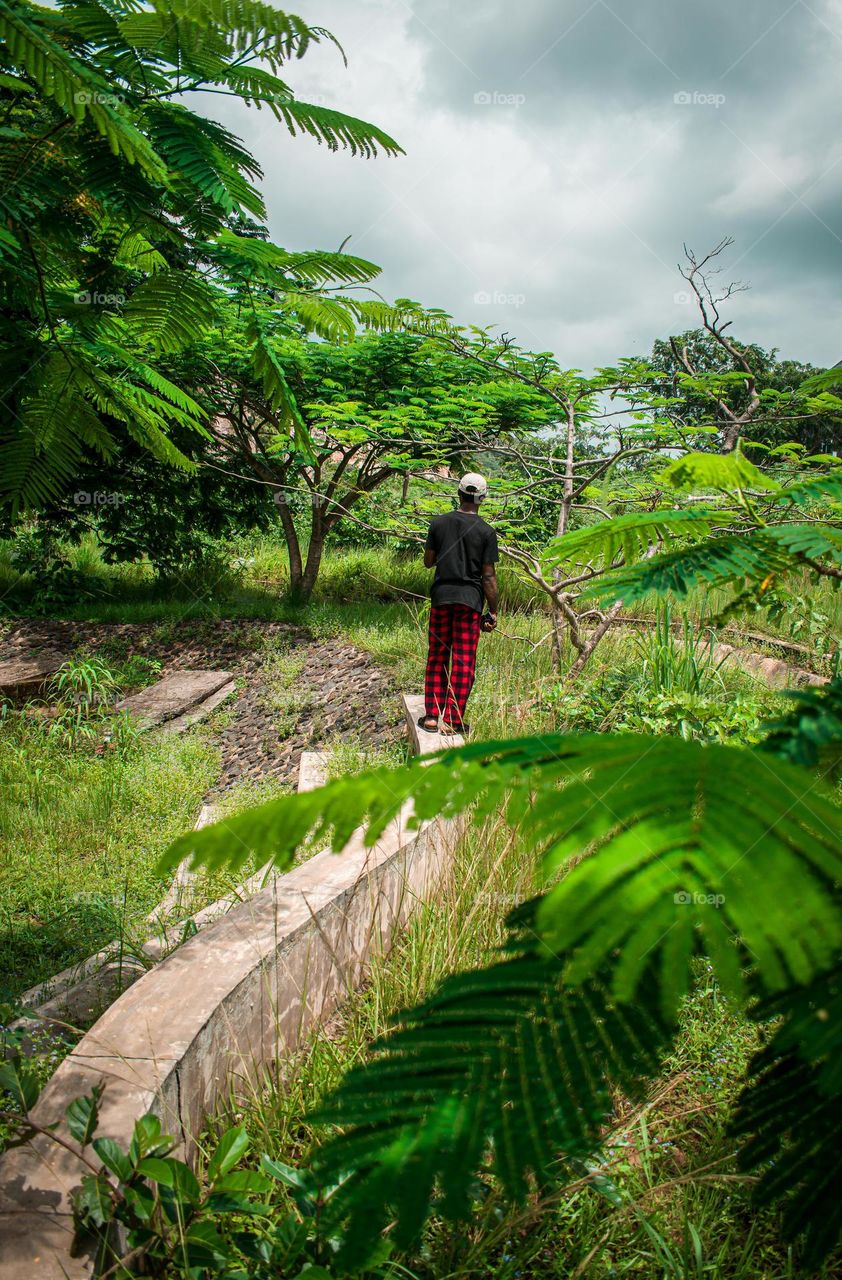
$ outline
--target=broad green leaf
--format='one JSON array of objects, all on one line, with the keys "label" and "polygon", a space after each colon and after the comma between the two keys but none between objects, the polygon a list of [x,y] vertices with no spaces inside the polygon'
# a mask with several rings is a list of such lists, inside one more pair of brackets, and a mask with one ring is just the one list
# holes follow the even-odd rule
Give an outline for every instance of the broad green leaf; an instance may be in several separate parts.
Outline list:
[{"label": "broad green leaf", "polygon": [[207,1175],[209,1183],[214,1183],[233,1168],[246,1153],[250,1145],[250,1140],[244,1126],[240,1125],[227,1130],[222,1136],[208,1165]]},{"label": "broad green leaf", "polygon": [[89,1095],[83,1096],[76,1099],[68,1106],[65,1116],[68,1129],[72,1136],[84,1147],[89,1144],[98,1126],[99,1114],[98,1108],[103,1091],[103,1086],[96,1086]]}]

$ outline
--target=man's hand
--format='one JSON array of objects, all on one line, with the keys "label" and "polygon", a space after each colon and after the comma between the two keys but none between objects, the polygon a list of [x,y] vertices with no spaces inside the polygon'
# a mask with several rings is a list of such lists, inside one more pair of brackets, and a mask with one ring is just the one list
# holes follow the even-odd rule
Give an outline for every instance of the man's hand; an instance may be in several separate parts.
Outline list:
[{"label": "man's hand", "polygon": [[491,632],[495,630],[497,625],[497,614],[487,611],[481,618],[481,631],[486,632]]}]

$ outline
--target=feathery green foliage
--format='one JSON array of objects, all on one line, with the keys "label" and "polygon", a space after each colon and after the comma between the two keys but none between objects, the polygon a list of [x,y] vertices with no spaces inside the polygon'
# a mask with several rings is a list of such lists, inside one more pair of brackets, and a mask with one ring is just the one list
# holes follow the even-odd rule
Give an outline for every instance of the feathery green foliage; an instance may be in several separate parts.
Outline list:
[{"label": "feathery green foliage", "polygon": [[[797,507],[822,512],[832,519],[840,515],[838,500],[842,495],[842,466],[787,486],[751,483],[754,487],[771,489],[767,499],[730,510],[696,509],[623,515],[555,541],[551,554],[558,556],[580,537],[586,547],[591,534],[594,545],[624,550],[624,563],[583,588],[582,595],[606,602],[621,600],[626,606],[644,598],[651,592],[686,597],[694,588],[740,586],[762,591],[771,580],[805,568],[838,576],[842,562],[842,528],[815,518],[813,523],[790,521],[788,513]],[[698,477],[718,475],[723,488],[740,490],[746,481],[745,460],[740,458],[729,470],[728,457],[712,457],[713,466],[698,468],[695,461],[707,455],[689,455],[686,473],[677,468],[687,459],[676,460],[674,475]],[[642,546],[668,542],[667,533],[678,531],[690,543],[635,564]],[[696,541],[694,532],[707,533],[712,524],[731,526],[734,530]]]},{"label": "feathery green foliage", "polygon": [[627,606],[643,599],[652,592],[685,597],[698,586],[720,587],[746,583],[759,584],[771,576],[787,574],[804,561],[795,561],[794,552],[815,557],[827,555],[842,564],[842,534],[824,526],[792,525],[774,529],[761,529],[749,534],[729,534],[665,553],[648,561],[617,570],[585,588],[583,595],[606,601],[622,600]]},{"label": "feathery green foliage", "polygon": [[[284,866],[299,842],[332,834],[337,849],[359,825],[372,843],[411,799],[415,820],[470,811],[479,819],[500,812],[543,856],[546,891],[511,917],[510,953],[482,972],[453,976],[421,1006],[398,1017],[396,1031],[374,1047],[372,1061],[354,1070],[320,1108],[315,1119],[341,1130],[314,1153],[314,1168],[327,1184],[346,1178],[331,1207],[343,1225],[342,1259],[355,1267],[373,1254],[377,1232],[395,1221],[391,1237],[398,1246],[414,1239],[432,1208],[447,1217],[464,1218],[488,1152],[508,1194],[520,1198],[532,1184],[564,1177],[564,1158],[597,1149],[612,1086],[632,1093],[653,1073],[675,1029],[678,1006],[689,985],[691,958],[700,951],[710,957],[721,986],[748,1007],[758,991],[804,1015],[799,994],[834,971],[842,938],[842,911],[832,888],[842,869],[842,811],[816,776],[779,758],[777,753],[639,736],[560,736],[461,747],[428,762],[341,779],[318,791],[286,798],[179,840],[167,854],[168,867],[189,855],[209,868],[240,859],[254,849]],[[804,1153],[821,1147],[818,1106],[810,1099],[797,1114],[799,1136],[781,1175],[767,1178],[763,1192],[775,1197],[804,1177]],[[751,1166],[785,1136],[774,1128],[763,1091],[777,1089],[780,1054],[749,1091],[742,1131],[757,1133],[755,1109],[765,1109],[765,1134],[746,1146],[743,1159]],[[821,1025],[804,1049],[806,1068],[837,1098],[839,1081],[820,1066],[828,1051]],[[818,1253],[830,1246],[842,1222],[837,1209],[808,1246]],[[824,1177],[813,1170],[807,1182],[815,1190]]]},{"label": "feathery green foliage", "polygon": [[742,489],[776,490],[780,487],[775,480],[761,470],[745,457],[738,443],[737,447],[725,454],[690,452],[670,462],[661,472],[660,479],[674,489],[715,489],[730,492]]},{"label": "feathery green foliage", "polygon": [[610,567],[619,553],[625,564],[635,563],[650,547],[663,543],[667,544],[675,535],[687,534],[700,537],[708,533],[712,522],[717,519],[719,513],[698,508],[685,511],[669,510],[626,514],[573,531],[554,539],[549,543],[544,556],[545,563],[550,567],[563,565],[592,563],[596,567]]},{"label": "feathery green foliage", "polygon": [[[438,762],[364,774],[300,796],[283,797],[219,825],[186,834],[168,852],[165,867],[175,867],[185,856],[206,867],[240,866],[253,852],[287,866],[298,846],[309,837],[319,842],[333,833],[334,847],[341,848],[356,828],[365,827],[371,845],[411,798],[416,823],[437,815],[454,816],[470,807],[479,818],[502,811],[542,853],[547,880],[583,853],[598,855],[578,861],[549,893],[536,916],[535,930],[547,948],[570,954],[565,973],[572,984],[600,968],[618,946],[624,957],[612,973],[611,988],[618,1000],[648,999],[669,1017],[689,987],[689,963],[700,938],[715,961],[722,984],[735,996],[744,995],[736,937],[756,958],[769,991],[794,980],[806,982],[824,966],[842,939],[838,912],[824,892],[840,865],[841,814],[811,775],[781,761],[735,748],[637,735],[560,735],[473,746],[446,753]],[[658,983],[642,990],[646,965],[660,959]],[[762,883],[746,849],[762,847]],[[691,899],[677,921],[675,905]],[[718,910],[709,910],[707,899],[721,898]]]},{"label": "feathery green foliage", "polygon": [[755,1021],[765,1023],[780,1020],[766,1047],[755,1056],[745,1090],[738,1102],[731,1125],[734,1136],[744,1140],[739,1151],[739,1164],[746,1171],[761,1170],[755,1198],[760,1205],[783,1201],[783,1229],[790,1238],[804,1232],[804,1263],[807,1268],[817,1267],[836,1244],[840,1234],[839,1184],[842,1168],[842,977],[838,966],[804,988],[793,988],[774,998],[761,1001],[751,1011]]},{"label": "feathery green foliage", "polygon": [[546,1188],[563,1176],[565,1157],[587,1156],[599,1142],[600,1130],[612,1113],[614,1088],[639,1097],[644,1080],[657,1071],[670,1030],[650,1009],[613,1005],[602,982],[594,978],[572,991],[563,985],[563,958],[538,956],[531,945],[530,908],[520,910],[507,956],[483,969],[449,977],[426,1002],[398,1017],[396,1030],[373,1045],[371,1061],[348,1072],[340,1089],[309,1117],[315,1123],[342,1129],[315,1152],[314,1171],[323,1185],[342,1184],[329,1205],[333,1220],[349,1219],[337,1261],[353,1269],[369,1259],[378,1234],[396,1220],[390,1240],[396,1248],[410,1247],[432,1209],[453,1221],[469,1216],[475,1183],[490,1147],[494,1171],[512,1200],[523,1200],[533,1187]]},{"label": "feathery green foliage", "polygon": [[[374,265],[339,253],[289,253],[269,243],[253,220],[265,217],[257,162],[230,131],[189,109],[183,96],[206,88],[240,97],[254,106],[268,106],[293,133],[308,133],[330,147],[366,156],[398,153],[399,146],[378,127],[331,109],[300,104],[276,72],[317,42],[334,40],[329,33],[257,0],[152,0],[140,8],[130,0],[61,0],[56,9],[25,0],[0,0],[0,93],[5,125],[0,145],[0,375],[8,416],[0,437],[3,477],[0,499],[12,510],[42,507],[66,491],[83,458],[93,452],[109,460],[123,431],[160,458],[189,467],[187,456],[168,440],[175,424],[190,433],[202,431],[203,414],[194,400],[169,390],[161,359],[194,345],[217,318],[220,302],[234,294],[247,311],[270,296],[286,332],[312,331],[333,338],[350,336],[358,323],[394,325],[385,304],[368,316],[362,302],[342,295],[343,286],[366,284],[378,273]],[[254,359],[303,442],[302,424],[257,332]]]}]

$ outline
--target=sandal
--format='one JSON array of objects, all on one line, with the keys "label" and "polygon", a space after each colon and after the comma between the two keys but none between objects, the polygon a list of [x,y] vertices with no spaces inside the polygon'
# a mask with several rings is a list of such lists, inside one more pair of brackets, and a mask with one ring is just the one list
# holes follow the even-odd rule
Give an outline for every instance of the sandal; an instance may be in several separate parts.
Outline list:
[{"label": "sandal", "polygon": [[418,719],[417,723],[419,727],[427,732],[434,733],[438,733],[438,720],[436,716],[430,715],[424,715]]},{"label": "sandal", "polygon": [[470,725],[464,721],[461,725],[451,725],[443,721],[439,731],[442,736],[456,736],[458,735],[467,736],[470,731]]}]

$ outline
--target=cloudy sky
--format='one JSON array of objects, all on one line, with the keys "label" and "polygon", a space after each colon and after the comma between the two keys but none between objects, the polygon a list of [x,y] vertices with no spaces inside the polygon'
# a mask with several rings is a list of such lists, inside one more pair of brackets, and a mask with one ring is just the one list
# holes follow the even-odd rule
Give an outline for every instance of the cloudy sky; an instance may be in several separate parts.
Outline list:
[{"label": "cloudy sky", "polygon": [[303,0],[293,9],[311,23],[328,27],[344,46],[350,66],[327,44],[288,69],[288,78],[300,98],[335,106],[379,124],[405,147],[406,157],[365,160],[331,153],[308,139],[291,140],[269,114],[213,101],[206,106],[243,137],[263,165],[272,238],[290,248],[347,246],[382,266],[381,292],[444,308],[464,322],[501,325],[532,350],[553,350],[565,366],[586,369],[649,350],[653,339],[691,327],[695,318],[677,269],[684,241],[700,253],[732,235],[723,278],[752,286],[730,304],[735,334],[820,366],[842,360],[842,80],[842,0],[509,0]]}]

